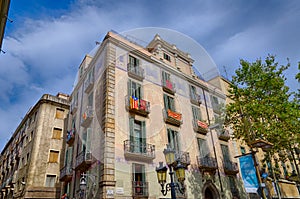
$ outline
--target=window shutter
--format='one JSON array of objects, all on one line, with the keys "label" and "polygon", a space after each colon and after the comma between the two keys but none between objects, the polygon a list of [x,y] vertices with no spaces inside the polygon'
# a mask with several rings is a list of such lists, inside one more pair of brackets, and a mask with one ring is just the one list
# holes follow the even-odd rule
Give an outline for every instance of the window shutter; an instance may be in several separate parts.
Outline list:
[{"label": "window shutter", "polygon": [[169,109],[168,98],[166,94],[164,94],[164,103],[165,111],[167,111]]},{"label": "window shutter", "polygon": [[128,97],[131,96],[133,95],[131,94],[133,94],[131,85],[132,83],[130,82],[133,82],[129,79],[127,83],[128,87],[127,92],[128,90]]},{"label": "window shutter", "polygon": [[90,139],[92,131],[92,129],[91,128],[87,128],[86,135],[86,151],[89,152],[91,151],[91,145],[90,147],[91,144],[91,140]]},{"label": "window shutter", "polygon": [[136,65],[134,65],[138,67],[140,63],[138,62],[140,62],[139,59],[135,59],[136,61]]},{"label": "window shutter", "polygon": [[141,139],[142,143],[141,142],[142,145],[142,152],[145,153],[146,153],[147,148],[146,139],[146,134],[145,121],[142,121],[141,124],[142,138],[141,137],[142,141]]},{"label": "window shutter", "polygon": [[221,147],[223,156],[225,162],[228,161],[230,161],[230,157],[228,147],[227,145],[222,145],[221,143]]},{"label": "window shutter", "polygon": [[134,119],[135,118],[131,117],[129,119],[129,126],[130,138],[130,142],[133,142],[134,140]]},{"label": "window shutter", "polygon": [[175,111],[175,106],[174,99],[171,97],[169,97],[170,103],[170,109],[173,111]]}]

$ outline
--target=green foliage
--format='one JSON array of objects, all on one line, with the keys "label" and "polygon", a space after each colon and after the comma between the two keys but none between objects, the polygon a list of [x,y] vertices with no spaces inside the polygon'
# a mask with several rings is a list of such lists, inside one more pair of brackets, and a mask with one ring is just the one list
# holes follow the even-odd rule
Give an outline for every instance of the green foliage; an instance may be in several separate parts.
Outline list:
[{"label": "green foliage", "polygon": [[[263,61],[260,59],[252,63],[244,60],[240,60],[240,67],[235,71],[237,75],[233,76],[229,91],[229,96],[227,96],[235,102],[226,106],[226,124],[233,128],[235,138],[244,140],[248,144],[256,139],[262,139],[270,142],[274,144],[273,151],[278,151],[282,149],[288,148],[292,145],[300,143],[299,120],[299,101],[295,100],[289,100],[292,94],[289,89],[285,84],[286,79],[284,75],[284,71],[289,68],[290,64],[278,66],[274,56],[270,55]],[[300,80],[300,75],[298,74],[298,80]]]}]

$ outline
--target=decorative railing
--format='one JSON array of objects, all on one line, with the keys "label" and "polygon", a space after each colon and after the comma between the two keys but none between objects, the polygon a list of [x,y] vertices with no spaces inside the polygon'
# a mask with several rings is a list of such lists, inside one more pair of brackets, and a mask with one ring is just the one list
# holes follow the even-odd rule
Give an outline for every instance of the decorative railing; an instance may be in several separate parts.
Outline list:
[{"label": "decorative railing", "polygon": [[148,160],[153,160],[155,157],[155,145],[144,143],[137,141],[125,140],[124,143],[124,149],[125,157],[128,158],[136,158]]},{"label": "decorative railing", "polygon": [[183,166],[187,168],[188,165],[190,165],[190,157],[189,152],[179,151],[181,152],[176,152],[175,155],[175,159],[179,161]]},{"label": "decorative railing", "polygon": [[128,75],[131,77],[141,81],[144,79],[144,69],[139,66],[140,65],[135,65],[131,63],[128,63],[127,67]]},{"label": "decorative railing", "polygon": [[197,94],[191,94],[190,97],[190,101],[192,104],[199,105],[201,104],[201,96]]},{"label": "decorative railing", "polygon": [[142,181],[134,181],[132,182],[133,196],[144,197],[148,197],[149,193],[148,192],[148,182]]},{"label": "decorative railing", "polygon": [[60,171],[60,181],[70,181],[72,179],[72,175],[73,171],[71,165],[67,165],[63,167]]},{"label": "decorative railing", "polygon": [[164,91],[170,93],[170,94],[174,94],[176,91],[175,87],[175,83],[170,80],[162,80],[162,86]]},{"label": "decorative railing", "polygon": [[222,129],[218,131],[218,136],[220,140],[227,141],[230,139],[230,135],[228,130]]},{"label": "decorative railing", "polygon": [[207,123],[204,122],[199,120],[193,120],[193,127],[195,131],[205,135],[206,134],[208,133],[208,127]]},{"label": "decorative railing", "polygon": [[71,114],[75,114],[78,108],[78,106],[77,102],[73,103],[72,103],[70,108],[71,112]]},{"label": "decorative railing", "polygon": [[182,114],[171,110],[169,109],[167,110],[163,109],[163,113],[164,119],[166,123],[172,124],[176,126],[180,126],[182,123]]},{"label": "decorative railing", "polygon": [[85,170],[90,167],[90,166],[93,162],[94,160],[91,153],[89,152],[85,152],[83,151],[77,155],[76,160],[75,169],[78,170]]},{"label": "decorative railing", "polygon": [[72,145],[75,139],[76,129],[72,128],[74,129],[72,129],[68,131],[67,132],[67,136],[66,140],[67,144],[71,145],[71,143]]},{"label": "decorative railing", "polygon": [[223,162],[224,172],[229,175],[234,175],[238,173],[239,172],[238,165],[237,163],[232,162],[228,160],[227,160]]},{"label": "decorative railing", "polygon": [[94,112],[93,108],[91,106],[87,106],[86,110],[83,112],[81,122],[81,126],[86,127],[88,127],[90,124],[93,118]]},{"label": "decorative railing", "polygon": [[150,102],[146,101],[147,100],[136,98],[138,97],[130,96],[126,96],[125,99],[126,108],[131,112],[144,116],[147,116],[150,112]]},{"label": "decorative railing", "polygon": [[94,79],[93,76],[87,76],[86,80],[84,82],[84,88],[86,93],[89,93],[93,87],[94,83]]},{"label": "decorative railing", "polygon": [[206,156],[207,157],[197,157],[197,161],[199,169],[203,172],[215,172],[217,168],[217,160],[215,158]]}]

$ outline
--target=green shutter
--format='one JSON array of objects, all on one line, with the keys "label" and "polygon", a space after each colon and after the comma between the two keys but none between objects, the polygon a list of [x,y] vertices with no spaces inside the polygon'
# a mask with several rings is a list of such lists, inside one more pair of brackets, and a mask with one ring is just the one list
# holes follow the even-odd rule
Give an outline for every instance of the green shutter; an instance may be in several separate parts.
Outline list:
[{"label": "green shutter", "polygon": [[228,147],[227,145],[222,145],[221,143],[221,147],[223,156],[225,162],[228,161],[230,161],[230,156],[229,152]]},{"label": "green shutter", "polygon": [[147,148],[146,139],[146,134],[145,121],[142,121],[141,124],[142,138],[141,136],[142,151],[144,153],[146,153]]},{"label": "green shutter", "polygon": [[169,101],[169,108],[173,111],[175,111],[175,106],[174,99],[172,97],[168,97]]},{"label": "green shutter", "polygon": [[127,85],[128,83],[128,90],[127,88],[128,94],[128,96],[132,96],[132,82],[129,78]]},{"label": "green shutter", "polygon": [[91,128],[87,128],[86,135],[86,148],[87,152],[90,152],[91,150],[91,138],[90,140],[91,136],[92,130]]},{"label": "green shutter", "polygon": [[164,97],[164,105],[166,112],[169,108],[168,99],[168,97],[165,93],[163,97]]},{"label": "green shutter", "polygon": [[136,58],[135,61],[136,59],[136,65],[134,65],[138,67],[139,65],[139,59]]}]

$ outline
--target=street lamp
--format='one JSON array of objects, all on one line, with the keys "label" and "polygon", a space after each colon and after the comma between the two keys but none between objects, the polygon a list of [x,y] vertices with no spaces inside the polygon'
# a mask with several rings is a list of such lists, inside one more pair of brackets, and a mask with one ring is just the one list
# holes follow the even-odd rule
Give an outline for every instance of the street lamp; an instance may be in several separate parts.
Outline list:
[{"label": "street lamp", "polygon": [[[175,150],[173,150],[168,144],[167,147],[163,152],[165,156],[167,166],[163,166],[163,162],[159,162],[159,166],[156,169],[157,174],[158,182],[161,186],[161,191],[164,196],[166,196],[169,191],[171,191],[171,199],[176,199],[176,192],[174,191],[179,190],[180,194],[184,194],[185,190],[184,184],[185,176],[185,167],[177,160],[175,160]],[[169,168],[169,173],[171,181],[171,182],[166,184],[166,176],[168,168]],[[179,182],[180,183],[174,182],[174,171],[172,170],[175,170],[176,176]]]},{"label": "street lamp", "polygon": [[86,198],[86,194],[87,182],[87,176],[93,183],[93,187],[96,186],[95,179],[96,181],[95,177],[96,178],[94,175],[88,174],[82,173],[84,174],[81,174],[80,182],[79,186],[80,184],[80,193],[83,195],[80,197],[85,198]]}]

